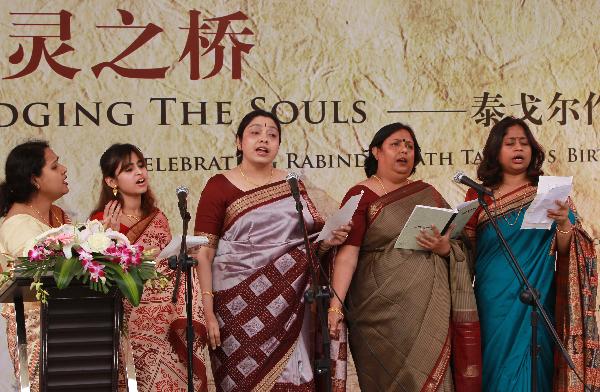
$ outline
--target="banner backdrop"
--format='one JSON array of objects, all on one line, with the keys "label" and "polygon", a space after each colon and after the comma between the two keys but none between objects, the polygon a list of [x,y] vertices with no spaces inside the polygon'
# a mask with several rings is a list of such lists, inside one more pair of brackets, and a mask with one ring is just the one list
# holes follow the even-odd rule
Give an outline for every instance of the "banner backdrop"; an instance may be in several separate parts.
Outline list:
[{"label": "banner backdrop", "polygon": [[175,234],[181,230],[174,188],[183,184],[190,188],[189,204],[192,214],[208,177],[235,166],[235,131],[241,117],[255,107],[275,111],[284,124],[277,167],[301,173],[317,206],[326,216],[336,208],[348,188],[364,178],[363,164],[365,151],[374,133],[384,124],[399,121],[414,127],[426,161],[413,176],[435,185],[452,205],[462,200],[467,189],[450,182],[457,169],[475,178],[476,166],[490,127],[506,114],[526,119],[547,153],[545,174],[574,176],[573,198],[586,227],[598,242],[600,236],[598,175],[600,152],[599,1],[434,1],[430,2],[366,1],[140,1],[13,1],[0,4],[0,157],[3,163],[14,145],[33,138],[47,139],[67,168],[71,191],[58,203],[79,220],[84,220],[95,205],[100,187],[99,155],[114,142],[129,142],[139,146],[146,156],[153,188]]}]

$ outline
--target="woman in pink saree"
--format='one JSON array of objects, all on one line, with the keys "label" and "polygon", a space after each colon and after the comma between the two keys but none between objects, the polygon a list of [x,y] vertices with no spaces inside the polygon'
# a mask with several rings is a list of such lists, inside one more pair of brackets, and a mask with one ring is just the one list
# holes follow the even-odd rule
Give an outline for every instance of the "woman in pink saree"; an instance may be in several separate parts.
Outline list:
[{"label": "woman in pink saree", "polygon": [[[273,161],[277,153],[280,141],[280,123],[273,114],[258,110],[246,115],[239,126],[237,136],[238,166],[224,174],[218,174],[210,178],[202,193],[196,214],[195,234],[207,236],[211,242],[197,252],[199,277],[211,352],[211,362],[217,391],[312,391],[316,389],[312,366],[312,355],[314,348],[313,319],[310,308],[305,301],[304,294],[310,282],[310,270],[294,200],[285,179],[286,172],[273,168]],[[304,186],[300,182],[300,198],[309,235],[319,232],[324,223],[307,194]],[[332,351],[335,367],[332,375],[334,390],[345,390],[345,343],[334,342]],[[333,238],[313,247],[321,255],[327,248],[341,243],[347,235],[350,226],[343,226],[334,232]]]},{"label": "woman in pink saree", "polygon": [[[146,285],[139,306],[133,307],[128,301],[124,301],[124,324],[134,360],[138,391],[187,391],[187,375],[186,318],[184,295],[185,283],[181,283],[178,304],[171,303],[175,273],[168,268],[167,260],[157,260],[157,271],[168,277],[169,284],[165,287]],[[167,218],[154,204],[154,198],[148,186],[148,175],[143,155],[138,148],[130,144],[114,144],[102,155],[100,163],[103,174],[102,191],[97,208],[90,218],[103,221],[104,225],[125,234],[132,243],[144,246],[145,250],[154,249],[161,250],[172,240]],[[193,321],[195,336],[193,369],[195,390],[207,391],[206,373],[202,352],[206,331],[200,315],[197,290],[194,291],[194,305],[196,317]],[[119,389],[125,389],[125,380],[121,377]],[[127,358],[122,358],[122,362],[127,362]]]}]

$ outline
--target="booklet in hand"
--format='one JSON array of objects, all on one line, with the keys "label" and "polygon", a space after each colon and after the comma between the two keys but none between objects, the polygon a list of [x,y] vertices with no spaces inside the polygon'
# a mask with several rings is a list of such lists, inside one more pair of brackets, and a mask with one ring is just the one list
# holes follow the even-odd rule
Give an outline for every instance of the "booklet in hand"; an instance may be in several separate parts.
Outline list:
[{"label": "booklet in hand", "polygon": [[416,205],[397,239],[394,247],[397,248],[419,250],[425,250],[417,244],[416,238],[421,229],[425,229],[432,233],[431,228],[434,224],[443,236],[453,223],[455,227],[452,233],[452,238],[458,237],[466,224],[477,209],[479,205],[478,200],[472,200],[460,204],[454,209],[449,209],[420,205]]}]

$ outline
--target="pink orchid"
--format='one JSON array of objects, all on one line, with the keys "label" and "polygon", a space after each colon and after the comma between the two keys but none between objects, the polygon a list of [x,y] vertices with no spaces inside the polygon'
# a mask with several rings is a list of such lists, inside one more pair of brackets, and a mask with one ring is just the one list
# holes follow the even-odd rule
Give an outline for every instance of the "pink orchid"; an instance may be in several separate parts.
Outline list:
[{"label": "pink orchid", "polygon": [[83,249],[80,249],[79,252],[79,258],[82,262],[85,261],[89,261],[93,260],[93,258],[92,254],[88,252]]},{"label": "pink orchid", "polygon": [[118,250],[116,245],[113,243],[105,250],[104,254],[111,256],[115,256],[118,254]]},{"label": "pink orchid", "polygon": [[73,232],[61,232],[56,238],[56,240],[60,243],[64,245],[69,243],[73,241],[74,237],[75,237]]},{"label": "pink orchid", "polygon": [[81,259],[81,263],[84,270],[85,271],[89,271],[89,269],[93,262],[93,260]]},{"label": "pink orchid", "polygon": [[28,259],[33,262],[37,262],[45,260],[48,256],[48,252],[44,247],[40,245],[36,245],[33,249],[29,250],[28,255]]},{"label": "pink orchid", "polygon": [[103,271],[105,267],[105,265],[97,262],[92,261],[88,266],[88,271],[90,274],[90,280],[94,282],[97,282],[100,278],[104,283],[105,277],[105,272]]}]

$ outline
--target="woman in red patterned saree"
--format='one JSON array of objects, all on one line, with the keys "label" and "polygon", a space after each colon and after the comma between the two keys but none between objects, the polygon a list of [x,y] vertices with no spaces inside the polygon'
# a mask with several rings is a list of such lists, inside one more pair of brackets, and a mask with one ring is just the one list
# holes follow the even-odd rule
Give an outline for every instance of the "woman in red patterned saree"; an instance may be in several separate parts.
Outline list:
[{"label": "woman in red patterned saree", "polygon": [[402,391],[479,392],[481,387],[481,356],[479,344],[479,326],[469,270],[469,256],[459,241],[450,239],[451,229],[443,236],[433,225],[431,232],[422,231],[416,238],[423,250],[395,249],[395,242],[416,205],[449,208],[448,204],[434,187],[422,181],[409,179],[418,163],[422,161],[419,146],[412,128],[400,123],[393,123],[380,128],[370,144],[365,169],[368,178],[350,189],[344,199],[343,204],[353,195],[364,193],[353,217],[354,225],[348,238],[338,251],[335,259],[332,287],[339,296],[332,299],[329,315],[329,326],[332,337],[342,325],[344,316],[342,301],[347,304],[349,325],[349,341],[361,389],[365,391]]},{"label": "woman in red patterned saree", "polygon": [[[145,286],[139,306],[133,308],[128,301],[124,301],[124,324],[132,350],[138,390],[151,392],[160,391],[187,391],[187,351],[185,334],[186,320],[184,293],[185,283],[181,283],[178,304],[171,303],[171,295],[173,291],[174,273],[168,268],[167,260],[158,260],[156,269],[169,278],[169,283],[165,288]],[[154,249],[161,250],[171,241],[171,235],[167,218],[154,204],[154,199],[148,185],[148,175],[143,155],[138,148],[130,144],[115,144],[105,151],[100,161],[103,176],[101,196],[96,209],[91,218],[103,221],[104,225],[125,234],[133,244],[143,245],[145,250]],[[196,340],[194,346],[194,380],[195,390],[207,391],[206,375],[202,352],[206,332],[200,315],[197,290],[194,291],[195,318],[193,322]],[[125,380],[121,378],[119,390],[125,389]],[[128,358],[122,358],[126,363]]]},{"label": "woman in red patterned saree", "polygon": [[[273,114],[260,110],[246,114],[240,124],[236,138],[239,166],[223,174],[218,174],[210,178],[202,193],[196,214],[195,234],[207,236],[210,241],[208,245],[200,248],[197,253],[199,277],[211,352],[211,362],[217,391],[312,391],[316,388],[312,369],[313,335],[310,330],[314,327],[310,307],[305,303],[304,294],[310,280],[310,272],[294,200],[285,179],[286,172],[273,168],[273,161],[278,151],[280,140],[280,123]],[[314,234],[321,229],[323,222],[306,192],[304,186],[300,183],[301,200],[304,207],[303,212],[309,234]],[[345,386],[345,349],[335,342],[331,353],[339,360],[335,364],[334,385],[341,391]],[[344,226],[334,232],[333,238],[321,244],[320,250],[341,243],[350,227]]]}]

